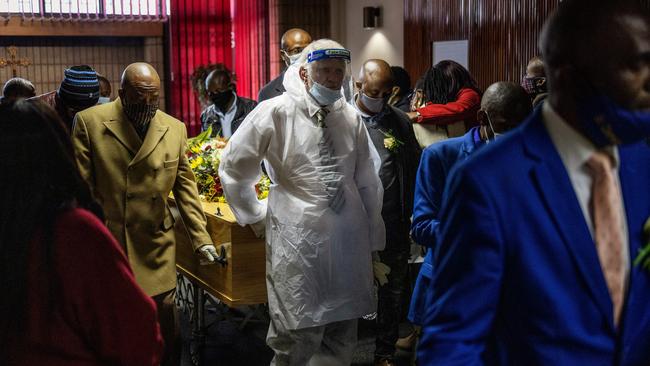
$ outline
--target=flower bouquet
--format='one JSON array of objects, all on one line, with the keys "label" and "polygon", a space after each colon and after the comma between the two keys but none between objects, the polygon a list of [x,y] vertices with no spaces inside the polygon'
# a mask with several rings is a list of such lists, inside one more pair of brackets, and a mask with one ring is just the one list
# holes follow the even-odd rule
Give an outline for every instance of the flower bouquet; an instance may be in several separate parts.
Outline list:
[{"label": "flower bouquet", "polygon": [[[210,202],[221,202],[225,204],[226,200],[218,173],[221,155],[227,143],[226,139],[219,137],[210,138],[212,130],[210,126],[208,129],[195,137],[188,139],[188,148],[186,153],[192,170],[195,176],[200,198],[205,201]],[[269,178],[264,174],[256,185],[256,190],[258,199],[263,199],[267,197],[269,192],[270,182]]]}]

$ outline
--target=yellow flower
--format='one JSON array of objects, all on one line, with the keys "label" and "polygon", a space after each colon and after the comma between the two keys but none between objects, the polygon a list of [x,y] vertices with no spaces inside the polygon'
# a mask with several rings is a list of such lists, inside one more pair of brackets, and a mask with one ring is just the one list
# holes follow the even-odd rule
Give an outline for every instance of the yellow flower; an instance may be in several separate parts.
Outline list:
[{"label": "yellow flower", "polygon": [[195,169],[203,163],[203,158],[200,156],[199,155],[196,159],[191,162],[191,169],[193,170]]},{"label": "yellow flower", "polygon": [[395,141],[394,137],[389,137],[384,139],[384,146],[387,150],[392,151],[395,147]]}]

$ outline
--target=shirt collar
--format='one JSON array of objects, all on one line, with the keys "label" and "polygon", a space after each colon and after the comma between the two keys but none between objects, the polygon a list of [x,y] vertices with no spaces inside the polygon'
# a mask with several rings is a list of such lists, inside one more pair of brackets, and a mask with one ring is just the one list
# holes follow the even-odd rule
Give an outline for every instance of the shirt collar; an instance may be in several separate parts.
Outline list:
[{"label": "shirt collar", "polygon": [[[545,126],[562,160],[569,171],[576,171],[582,169],[586,163],[597,150],[593,143],[573,128],[556,112],[548,102],[544,102],[542,108],[542,115]],[[603,149],[604,151],[609,153],[613,158],[614,164],[614,168],[618,168],[619,160],[618,151],[614,145]]]}]

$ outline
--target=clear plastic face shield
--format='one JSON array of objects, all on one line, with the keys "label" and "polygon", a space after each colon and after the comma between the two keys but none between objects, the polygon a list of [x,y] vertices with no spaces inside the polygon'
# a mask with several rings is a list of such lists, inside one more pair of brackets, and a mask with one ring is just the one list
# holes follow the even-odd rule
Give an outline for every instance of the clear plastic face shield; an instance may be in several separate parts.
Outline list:
[{"label": "clear plastic face shield", "polygon": [[353,85],[351,76],[350,55],[349,50],[340,48],[330,48],[326,49],[314,50],[308,54],[307,61],[305,68],[309,82],[307,84],[309,94],[322,106],[330,105],[336,101],[342,96],[349,102],[353,99]]}]

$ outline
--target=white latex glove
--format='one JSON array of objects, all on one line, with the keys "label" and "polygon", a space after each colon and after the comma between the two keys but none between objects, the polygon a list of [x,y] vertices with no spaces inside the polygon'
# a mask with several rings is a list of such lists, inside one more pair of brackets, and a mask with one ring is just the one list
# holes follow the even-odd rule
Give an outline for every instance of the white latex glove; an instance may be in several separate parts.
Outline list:
[{"label": "white latex glove", "polygon": [[249,225],[253,231],[257,238],[264,238],[265,236],[265,220],[260,221]]},{"label": "white latex glove", "polygon": [[390,272],[391,271],[390,267],[385,264],[381,262],[375,261],[373,261],[373,271],[375,279],[376,279],[380,286],[381,286],[385,285],[388,281],[387,276]]},{"label": "white latex glove", "polygon": [[375,278],[379,284],[381,286],[385,285],[388,281],[387,276],[390,272],[391,268],[385,264],[381,262],[380,258],[377,252],[373,252],[372,257],[373,273]]},{"label": "white latex glove", "polygon": [[202,246],[199,248],[200,253],[210,262],[213,263],[218,256],[215,246],[211,244],[207,244]]}]

